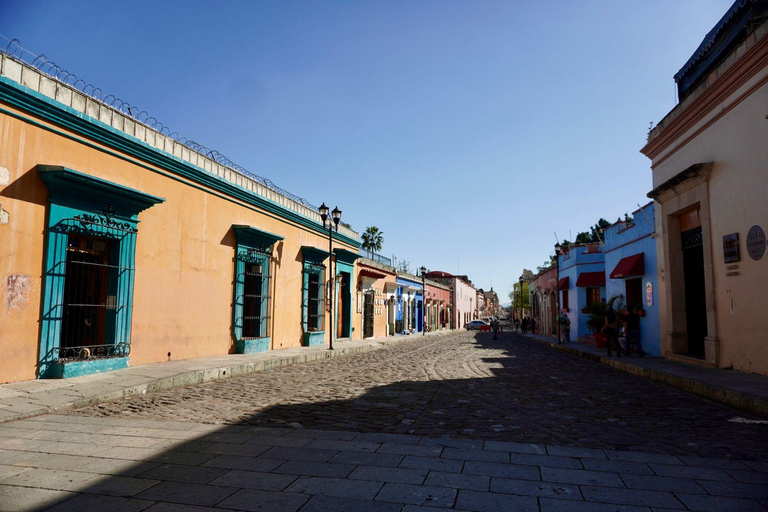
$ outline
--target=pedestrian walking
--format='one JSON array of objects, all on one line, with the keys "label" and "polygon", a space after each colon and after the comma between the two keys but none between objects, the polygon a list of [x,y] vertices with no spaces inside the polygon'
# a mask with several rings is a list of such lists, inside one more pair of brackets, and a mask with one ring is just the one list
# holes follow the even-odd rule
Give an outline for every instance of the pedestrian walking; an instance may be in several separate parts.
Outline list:
[{"label": "pedestrian walking", "polygon": [[557,343],[566,343],[570,341],[570,321],[569,316],[562,312],[560,319],[561,331],[561,338]]},{"label": "pedestrian walking", "polygon": [[531,317],[530,320],[530,329],[532,334],[535,334],[536,332],[536,328],[537,324],[535,318]]},{"label": "pedestrian walking", "polygon": [[529,318],[525,317],[522,319],[521,326],[521,330],[522,334],[526,334],[528,329],[528,319]]},{"label": "pedestrian walking", "polygon": [[622,318],[626,340],[626,355],[630,357],[634,345],[640,357],[643,357],[645,354],[643,350],[641,341],[639,307],[635,306],[629,310]]},{"label": "pedestrian walking", "polygon": [[500,328],[498,319],[494,318],[492,321],[492,327],[494,335],[493,338],[494,340],[498,339],[498,335],[499,331]]},{"label": "pedestrian walking", "polygon": [[619,321],[618,316],[613,308],[614,307],[609,307],[607,311],[604,327],[602,329],[606,336],[607,353],[608,357],[612,355],[612,347],[615,347],[616,351],[617,357],[621,358],[621,347],[618,340]]},{"label": "pedestrian walking", "polygon": [[515,330],[519,330],[521,324],[519,319],[517,318],[515,318],[514,322]]}]

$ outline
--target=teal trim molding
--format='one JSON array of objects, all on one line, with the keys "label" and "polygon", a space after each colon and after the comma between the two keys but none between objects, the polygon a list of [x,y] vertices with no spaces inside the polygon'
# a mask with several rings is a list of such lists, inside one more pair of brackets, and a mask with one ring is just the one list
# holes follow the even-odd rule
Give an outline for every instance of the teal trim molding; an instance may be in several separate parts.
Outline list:
[{"label": "teal trim molding", "polygon": [[51,373],[50,377],[63,379],[113,371],[127,368],[129,365],[129,357],[120,357],[116,358],[102,359],[87,361],[79,361],[54,364]]},{"label": "teal trim molding", "polygon": [[320,346],[324,345],[324,339],[325,331],[316,331],[312,332],[305,332],[303,336],[303,345],[308,347],[315,346]]},{"label": "teal trim molding", "polygon": [[[232,225],[237,244],[236,250],[233,319],[233,333],[236,353],[242,354],[268,351],[270,344],[270,300],[271,256],[272,246],[285,238],[247,225]],[[251,319],[248,330],[254,331],[244,333],[245,321],[246,317]],[[258,275],[253,271],[257,268],[261,271]],[[252,271],[247,274],[246,267],[247,265]]]},{"label": "teal trim molding", "polygon": [[[38,166],[40,177],[48,187],[50,194],[44,254],[44,268],[42,284],[42,308],[38,370],[38,378],[60,378],[82,374],[88,371],[100,372],[113,367],[108,361],[124,359],[124,365],[128,364],[128,357],[78,361],[59,362],[71,358],[80,351],[67,352],[72,347],[81,346],[129,344],[130,340],[136,238],[138,230],[138,213],[165,200],[161,198],[61,167]],[[76,237],[86,237],[110,247],[105,254],[107,279],[104,320],[105,326],[104,333],[86,338],[69,338],[66,346],[62,346],[63,327],[66,301],[65,288],[67,277],[68,248]]]},{"label": "teal trim molding", "polygon": [[346,322],[341,324],[347,328],[342,327],[342,337],[350,337],[353,323],[353,311],[354,309],[352,305],[353,291],[354,262],[361,257],[358,253],[341,248],[334,248],[333,251],[335,255],[336,265],[336,271],[340,274],[345,273],[349,274],[347,278],[341,277],[347,281],[346,292],[344,297],[340,297],[340,288],[338,282],[335,286],[334,294],[340,299],[337,303],[341,306],[336,309],[336,321],[338,326],[339,317],[343,315],[343,306],[345,303],[348,311]]},{"label": "teal trim molding", "polygon": [[[5,77],[0,76],[0,101],[94,141],[114,150],[154,165],[243,202],[257,207],[277,217],[300,225],[318,234],[327,236],[327,230],[319,223],[241,186],[236,185],[216,175],[146,143],[98,120]],[[332,232],[333,239],[359,249],[361,244],[358,240],[338,232]],[[72,139],[69,135],[33,121],[24,119],[28,122],[42,128]],[[123,159],[100,146],[90,145],[94,149],[106,152]],[[3,113],[18,118],[20,117],[13,112],[0,108]],[[162,172],[150,166],[142,165],[145,169],[155,172]],[[82,145],[89,142],[76,139]]]}]

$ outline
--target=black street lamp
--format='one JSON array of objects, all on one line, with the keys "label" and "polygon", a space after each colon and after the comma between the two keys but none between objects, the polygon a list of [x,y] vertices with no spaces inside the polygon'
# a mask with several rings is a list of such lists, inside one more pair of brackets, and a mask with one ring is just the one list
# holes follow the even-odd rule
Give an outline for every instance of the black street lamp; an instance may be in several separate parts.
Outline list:
[{"label": "black street lamp", "polygon": [[562,247],[559,242],[554,245],[556,256],[556,286],[557,302],[556,328],[558,344],[562,342],[561,335],[561,331],[560,320],[561,316],[560,307],[560,290],[559,267],[559,257],[561,253]]},{"label": "black street lamp", "polygon": [[426,330],[426,319],[425,321],[426,313],[426,304],[425,281],[425,275],[427,271],[426,267],[422,266],[420,269],[422,280],[422,316],[422,335],[425,336]]},{"label": "black street lamp", "polygon": [[331,277],[329,281],[329,302],[326,308],[330,315],[330,327],[329,350],[333,350],[333,338],[335,333],[334,322],[333,294],[335,286],[335,271],[333,265],[332,238],[333,228],[337,231],[342,212],[336,206],[331,213],[331,219],[329,219],[329,209],[324,203],[319,207],[319,212],[323,223],[323,227],[328,229],[329,245],[329,270]]}]

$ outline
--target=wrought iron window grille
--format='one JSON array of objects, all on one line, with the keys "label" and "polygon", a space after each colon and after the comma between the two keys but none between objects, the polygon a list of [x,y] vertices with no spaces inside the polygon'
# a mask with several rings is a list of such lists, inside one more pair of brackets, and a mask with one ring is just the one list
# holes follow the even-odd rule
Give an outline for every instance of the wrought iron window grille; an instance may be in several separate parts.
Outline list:
[{"label": "wrought iron window grille", "polygon": [[61,363],[65,362],[86,361],[111,358],[126,357],[130,355],[130,343],[118,343],[116,344],[90,345],[84,346],[57,347],[53,349],[53,359]]}]

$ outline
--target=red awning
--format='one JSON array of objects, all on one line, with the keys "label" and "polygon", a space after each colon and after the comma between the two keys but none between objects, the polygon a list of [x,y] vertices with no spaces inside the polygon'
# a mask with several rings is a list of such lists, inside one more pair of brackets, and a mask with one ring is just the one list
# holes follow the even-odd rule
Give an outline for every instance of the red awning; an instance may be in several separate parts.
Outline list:
[{"label": "red awning", "polygon": [[358,275],[361,277],[369,277],[379,279],[386,277],[387,274],[371,269],[360,267]]},{"label": "red awning", "polygon": [[567,290],[569,287],[569,277],[564,277],[559,280],[559,290]]},{"label": "red awning", "polygon": [[576,284],[577,287],[596,287],[605,286],[605,272],[582,272],[578,277]]},{"label": "red awning", "polygon": [[613,271],[610,275],[610,279],[621,279],[634,276],[640,276],[644,275],[644,252],[626,257],[620,260]]}]

